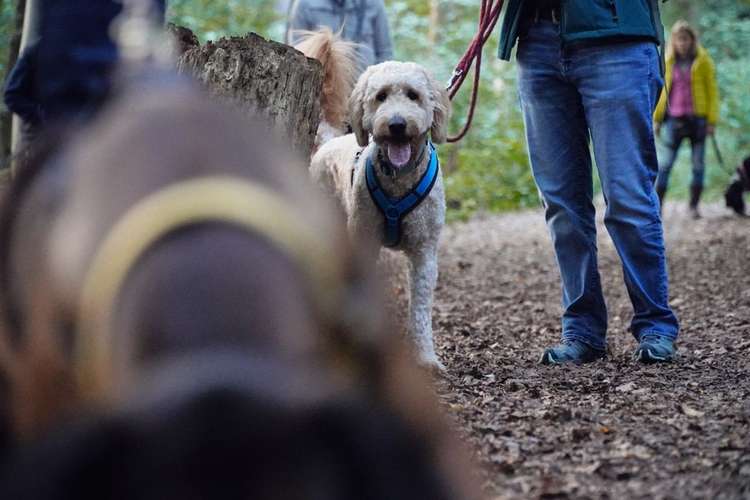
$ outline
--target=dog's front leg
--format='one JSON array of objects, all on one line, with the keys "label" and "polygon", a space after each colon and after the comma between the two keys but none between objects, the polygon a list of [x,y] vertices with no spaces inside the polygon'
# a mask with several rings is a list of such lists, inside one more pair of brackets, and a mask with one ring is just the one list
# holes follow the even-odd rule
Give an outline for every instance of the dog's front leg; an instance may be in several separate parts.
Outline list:
[{"label": "dog's front leg", "polygon": [[445,367],[439,360],[435,352],[432,328],[432,313],[433,297],[438,275],[437,244],[429,244],[413,250],[407,253],[409,264],[410,292],[409,323],[410,333],[416,345],[419,362],[429,368],[445,371]]}]

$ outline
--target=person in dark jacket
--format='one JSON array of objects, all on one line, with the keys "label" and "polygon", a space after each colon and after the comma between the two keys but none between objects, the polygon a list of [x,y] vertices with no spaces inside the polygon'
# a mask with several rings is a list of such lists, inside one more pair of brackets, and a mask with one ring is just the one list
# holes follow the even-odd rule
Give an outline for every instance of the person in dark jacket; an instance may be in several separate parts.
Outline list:
[{"label": "person in dark jacket", "polygon": [[[86,117],[94,112],[108,95],[111,83],[110,78],[119,56],[115,42],[110,37],[110,25],[123,9],[123,2],[114,0],[41,0],[39,14],[39,39],[21,57],[11,72],[6,85],[4,99],[9,109],[21,117],[33,133],[46,123]],[[163,21],[167,0],[145,0],[153,5],[155,14],[159,20]]]},{"label": "person in dark jacket", "polygon": [[23,142],[29,142],[36,135],[45,115],[36,94],[36,59],[38,51],[38,43],[33,43],[23,52],[7,77],[3,98],[6,106],[11,112],[19,116],[22,121],[22,128]]},{"label": "person in dark jacket", "polygon": [[662,66],[658,47],[664,36],[656,0],[509,0],[502,28],[499,56],[507,60],[518,40],[519,94],[525,121],[531,166],[546,209],[546,215],[562,279],[563,298],[562,343],[544,351],[540,361],[545,364],[586,363],[605,357],[608,320],[597,264],[596,228],[589,140],[592,144],[606,206],[605,224],[622,261],[625,282],[635,312],[629,328],[639,343],[635,356],[644,363],[671,361],[675,354],[674,343],[678,334],[678,321],[668,303],[668,283],[662,226],[654,183],[658,168],[651,116],[663,85]]},{"label": "person in dark jacket", "polygon": [[393,59],[393,50],[389,24],[383,0],[293,0],[287,35],[289,44],[296,45],[300,40],[300,30],[311,31],[327,26],[334,32],[341,31],[341,35],[344,40],[359,44],[357,50],[360,61],[359,74],[368,66]]}]

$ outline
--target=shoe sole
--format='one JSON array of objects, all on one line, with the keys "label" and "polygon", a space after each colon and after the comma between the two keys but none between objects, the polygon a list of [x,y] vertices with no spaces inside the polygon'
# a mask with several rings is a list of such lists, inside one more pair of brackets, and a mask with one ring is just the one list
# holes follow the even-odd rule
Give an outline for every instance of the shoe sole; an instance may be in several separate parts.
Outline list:
[{"label": "shoe sole", "polygon": [[560,365],[571,364],[578,365],[590,363],[606,358],[606,355],[590,359],[584,360],[570,361],[566,361],[562,362],[555,359],[550,351],[544,351],[539,360],[538,364],[543,365],[549,366],[554,365]]}]

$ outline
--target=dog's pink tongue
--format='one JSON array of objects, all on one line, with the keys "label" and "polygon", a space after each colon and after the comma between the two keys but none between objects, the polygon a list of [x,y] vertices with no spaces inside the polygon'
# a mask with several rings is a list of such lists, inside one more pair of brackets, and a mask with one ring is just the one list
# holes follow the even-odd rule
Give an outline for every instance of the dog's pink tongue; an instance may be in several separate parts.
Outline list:
[{"label": "dog's pink tongue", "polygon": [[411,147],[409,143],[403,144],[398,144],[388,143],[388,154],[389,160],[392,165],[396,167],[402,167],[407,164],[411,156]]}]

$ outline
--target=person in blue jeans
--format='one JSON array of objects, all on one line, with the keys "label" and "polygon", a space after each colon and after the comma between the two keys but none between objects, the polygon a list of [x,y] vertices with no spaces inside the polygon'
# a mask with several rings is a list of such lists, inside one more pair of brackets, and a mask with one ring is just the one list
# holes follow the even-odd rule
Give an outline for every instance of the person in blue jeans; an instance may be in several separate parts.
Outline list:
[{"label": "person in blue jeans", "polygon": [[656,0],[509,0],[504,19],[498,56],[507,61],[517,40],[518,85],[533,173],[544,203],[547,219],[562,280],[562,343],[543,351],[541,364],[585,363],[606,357],[607,312],[598,271],[591,156],[588,148],[591,141],[606,204],[605,225],[622,260],[624,279],[635,312],[630,327],[639,344],[634,356],[644,363],[673,361],[679,324],[668,303],[668,282],[662,226],[654,184],[658,169],[652,115],[663,84],[662,67],[658,46],[664,38]]},{"label": "person in blue jeans", "polygon": [[698,206],[703,189],[705,176],[705,154],[706,138],[714,133],[719,116],[720,107],[718,86],[714,62],[704,47],[699,43],[697,32],[685,20],[679,20],[672,28],[666,62],[665,89],[660,98],[654,116],[656,133],[658,137],[662,124],[666,124],[666,155],[661,164],[656,183],[656,190],[661,201],[665,196],[671,171],[676,159],[679,148],[684,139],[690,139],[692,158],[692,180],[690,186],[689,212],[693,219],[701,218]]}]

